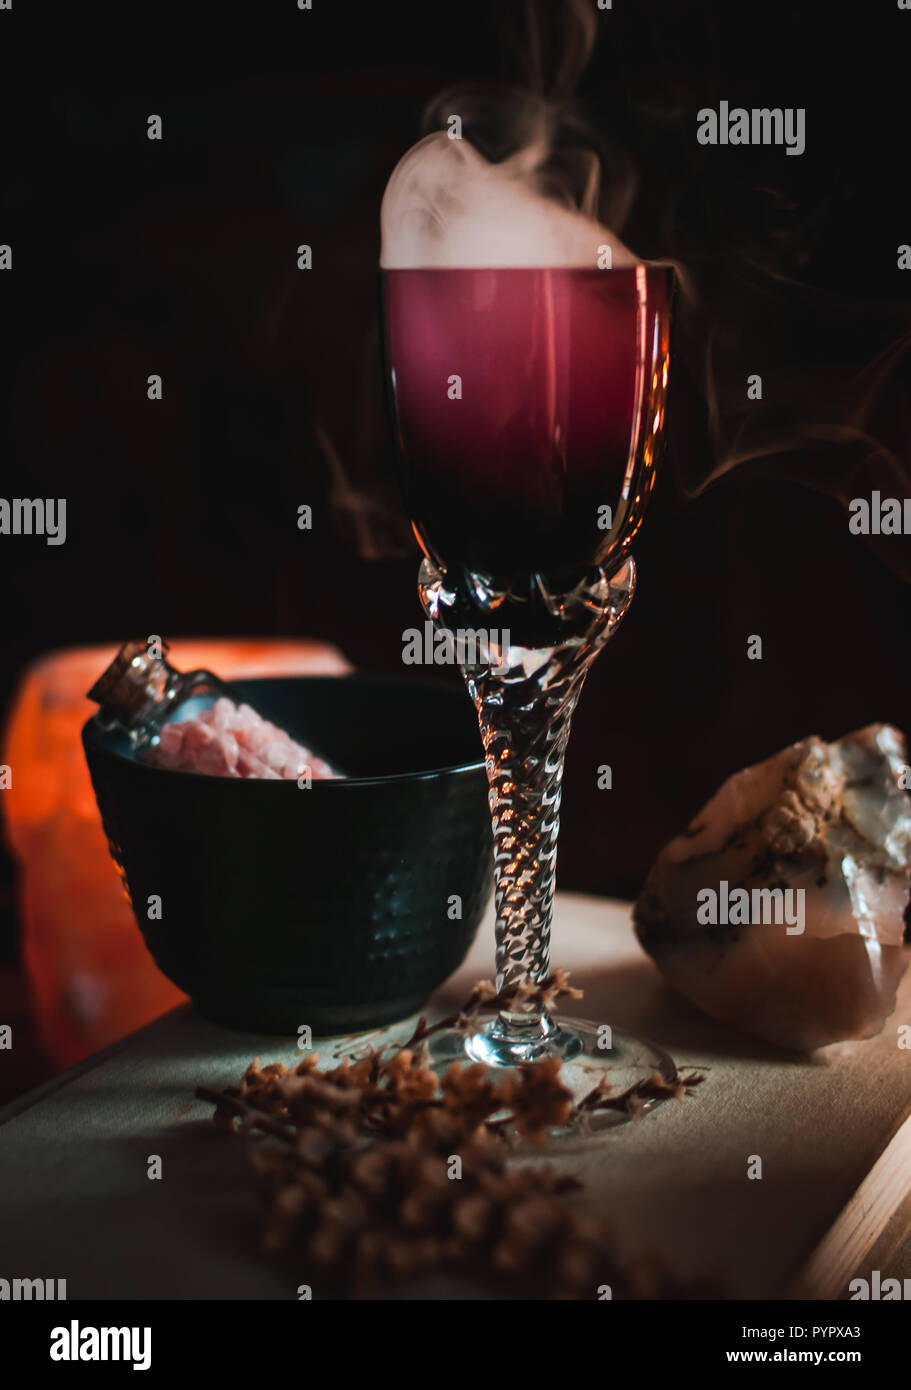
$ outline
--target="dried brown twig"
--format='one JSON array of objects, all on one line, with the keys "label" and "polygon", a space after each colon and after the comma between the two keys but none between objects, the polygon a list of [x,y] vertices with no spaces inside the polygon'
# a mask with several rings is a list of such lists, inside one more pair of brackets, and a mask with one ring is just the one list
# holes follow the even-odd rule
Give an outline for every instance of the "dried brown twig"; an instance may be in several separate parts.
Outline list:
[{"label": "dried brown twig", "polygon": [[320,1072],[317,1054],[309,1054],[294,1068],[253,1061],[238,1085],[220,1092],[200,1086],[196,1096],[215,1105],[215,1124],[247,1139],[252,1165],[269,1191],[266,1249],[302,1255],[309,1284],[325,1292],[371,1293],[403,1279],[446,1268],[509,1280],[515,1289],[546,1297],[596,1297],[606,1284],[614,1296],[643,1297],[680,1292],[668,1272],[648,1262],[621,1268],[610,1254],[610,1231],[602,1219],[582,1216],[562,1199],[580,1184],[548,1167],[513,1164],[505,1133],[511,1129],[540,1146],[553,1128],[573,1125],[586,1128],[596,1112],[607,1108],[637,1114],[653,1097],[689,1095],[702,1078],[694,1072],[670,1085],[658,1074],[615,1096],[603,1081],[576,1105],[561,1079],[560,1062],[550,1059],[495,1078],[482,1065],[451,1066],[441,1078],[430,1068],[426,1039],[444,1027],[473,1028],[479,1011],[521,1003],[551,1005],[561,996],[581,997],[560,971],[540,984],[501,992],[482,981],[456,1015],[430,1027],[422,1017],[405,1045],[375,1049]]}]

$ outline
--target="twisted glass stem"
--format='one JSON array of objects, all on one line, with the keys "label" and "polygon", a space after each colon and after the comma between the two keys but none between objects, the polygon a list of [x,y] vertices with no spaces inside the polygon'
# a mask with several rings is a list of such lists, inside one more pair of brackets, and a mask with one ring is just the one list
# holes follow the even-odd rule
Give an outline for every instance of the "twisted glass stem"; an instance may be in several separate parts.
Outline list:
[{"label": "twisted glass stem", "polygon": [[[489,670],[479,677],[465,671],[468,688],[476,704],[488,778],[494,845],[497,989],[542,981],[548,975],[564,760],[573,713],[589,663],[543,690],[534,678],[504,682]],[[544,1011],[518,999],[511,1010],[501,1012],[501,1022],[510,1029],[545,1031]]]},{"label": "twisted glass stem", "polygon": [[[487,1042],[514,1052],[518,1062],[557,1030],[546,1010],[521,987],[538,985],[549,973],[550,930],[553,913],[563,768],[573,712],[590,665],[627,610],[634,587],[634,567],[631,558],[612,579],[600,572],[568,595],[552,596],[538,580],[534,598],[544,615],[549,644],[535,647],[507,644],[487,651],[484,659],[460,666],[477,711],[488,780],[494,844],[497,991],[517,987],[510,1004],[486,1030]],[[493,612],[501,625],[510,596],[489,593],[475,576],[448,576],[425,559],[419,576],[419,591],[427,616],[457,639],[467,631],[478,632],[481,616]]]}]

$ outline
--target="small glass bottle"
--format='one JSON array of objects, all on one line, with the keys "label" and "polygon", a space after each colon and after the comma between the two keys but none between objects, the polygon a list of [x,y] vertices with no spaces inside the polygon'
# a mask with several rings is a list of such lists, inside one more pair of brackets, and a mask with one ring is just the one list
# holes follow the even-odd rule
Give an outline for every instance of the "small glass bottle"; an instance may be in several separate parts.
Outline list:
[{"label": "small glass bottle", "polygon": [[211,671],[201,670],[182,673],[172,666],[164,654],[169,650],[166,642],[157,643],[158,650],[153,652],[147,642],[128,641],[123,644],[114,660],[89,690],[88,697],[100,706],[96,719],[105,728],[119,727],[127,733],[136,748],[140,749],[152,744],[178,707],[191,697],[211,695],[211,703],[221,697],[236,699],[224,682]]},{"label": "small glass bottle", "polygon": [[[167,659],[168,644],[157,639],[152,644],[139,640],[125,642],[113,661],[89,690],[88,697],[100,706],[95,719],[106,729],[117,728],[126,733],[138,754],[154,753],[164,727],[185,702],[203,697],[202,710],[210,708],[222,698],[238,709],[238,695],[218,675],[203,669],[180,673]],[[291,775],[274,770],[281,767],[281,741],[306,755],[305,764],[318,779],[345,776],[340,770],[325,759],[308,743],[306,748],[297,742],[295,733],[273,723],[266,712],[244,702],[249,713],[273,728],[276,738],[271,747],[277,750],[277,759],[271,759],[272,771],[265,770],[269,766],[268,749],[256,751],[266,758],[261,776]],[[254,771],[236,775],[257,775]],[[200,771],[216,770],[203,766]]]}]

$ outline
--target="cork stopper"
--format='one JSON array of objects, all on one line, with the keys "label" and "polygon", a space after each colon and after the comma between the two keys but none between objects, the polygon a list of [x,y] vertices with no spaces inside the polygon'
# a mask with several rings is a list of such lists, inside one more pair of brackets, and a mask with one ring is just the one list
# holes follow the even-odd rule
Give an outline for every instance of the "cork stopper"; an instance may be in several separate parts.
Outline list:
[{"label": "cork stopper", "polygon": [[[138,640],[125,642],[112,662],[88,691],[88,698],[98,703],[103,715],[129,726],[149,705],[161,697],[173,672],[165,658],[151,655],[145,642]],[[168,651],[167,643],[161,643],[162,652]]]}]

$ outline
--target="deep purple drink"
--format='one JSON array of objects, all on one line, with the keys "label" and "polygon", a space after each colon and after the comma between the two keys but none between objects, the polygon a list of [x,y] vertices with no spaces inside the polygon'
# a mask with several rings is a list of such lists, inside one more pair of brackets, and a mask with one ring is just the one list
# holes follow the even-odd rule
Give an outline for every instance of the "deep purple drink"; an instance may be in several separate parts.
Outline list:
[{"label": "deep purple drink", "polygon": [[624,552],[639,523],[652,482],[666,394],[671,271],[639,266],[614,270],[564,269],[407,269],[383,271],[387,366],[408,509],[423,548],[437,563],[491,575],[576,574]]}]

